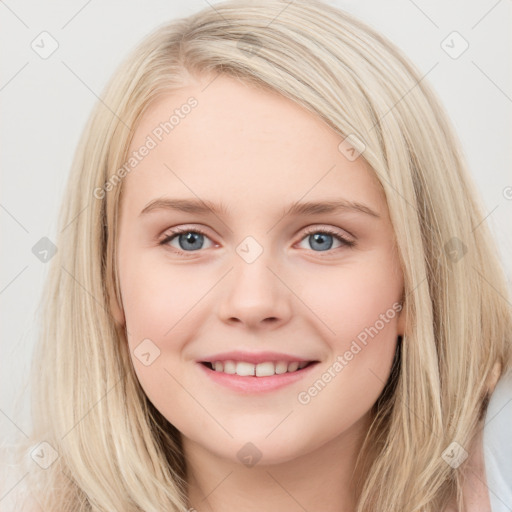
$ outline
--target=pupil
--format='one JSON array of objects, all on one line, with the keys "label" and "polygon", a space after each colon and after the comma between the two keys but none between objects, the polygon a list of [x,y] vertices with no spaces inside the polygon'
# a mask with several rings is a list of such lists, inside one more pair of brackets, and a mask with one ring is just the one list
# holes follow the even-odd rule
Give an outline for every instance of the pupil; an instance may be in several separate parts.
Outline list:
[{"label": "pupil", "polygon": [[[202,245],[202,239],[203,235],[198,233],[188,232],[188,233],[179,235],[179,240],[180,248],[184,250],[190,249],[194,250],[196,249],[200,249]],[[188,243],[190,245],[184,245]]]},{"label": "pupil", "polygon": [[[332,235],[319,233],[315,233],[317,234],[310,235],[311,246],[321,251],[330,249],[333,243],[333,239]],[[331,243],[326,244],[326,240]]]}]

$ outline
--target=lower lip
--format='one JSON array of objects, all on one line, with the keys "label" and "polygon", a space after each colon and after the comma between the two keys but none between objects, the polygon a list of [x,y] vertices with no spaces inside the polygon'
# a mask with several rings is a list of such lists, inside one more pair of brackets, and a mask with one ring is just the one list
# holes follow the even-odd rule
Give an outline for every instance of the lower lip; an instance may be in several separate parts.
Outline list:
[{"label": "lower lip", "polygon": [[236,374],[229,374],[212,370],[203,364],[197,363],[206,375],[215,382],[230,389],[247,394],[268,392],[277,390],[300,380],[311,372],[311,370],[319,363],[315,363],[294,372],[264,377],[248,376],[240,376]]}]

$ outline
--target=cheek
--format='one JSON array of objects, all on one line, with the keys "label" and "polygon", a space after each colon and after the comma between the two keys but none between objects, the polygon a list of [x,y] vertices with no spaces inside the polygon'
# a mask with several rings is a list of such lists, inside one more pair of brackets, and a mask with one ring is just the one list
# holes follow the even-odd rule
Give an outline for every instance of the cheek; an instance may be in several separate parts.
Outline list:
[{"label": "cheek", "polygon": [[399,306],[403,289],[403,280],[399,268],[392,264],[392,258],[387,259],[385,253],[378,257],[364,258],[338,267],[330,267],[327,271],[317,272],[313,277],[310,273],[306,279],[302,279],[301,298],[310,308],[328,329],[326,333],[334,342],[340,350],[349,342],[361,333],[364,339],[364,332],[374,326],[386,336],[389,331],[396,330]]},{"label": "cheek", "polygon": [[401,273],[384,257],[347,266],[308,278],[308,284],[302,288],[302,298],[319,319],[317,324],[325,334],[325,339],[329,346],[330,357],[319,371],[320,381],[310,382],[303,390],[303,400],[297,400],[302,404],[312,404],[307,409],[315,410],[320,415],[334,403],[339,403],[339,408],[332,408],[333,414],[339,414],[340,422],[348,409],[356,416],[369,410],[380,394],[389,376],[396,348],[403,282]]},{"label": "cheek", "polygon": [[182,347],[186,342],[190,328],[191,309],[204,293],[200,282],[190,279],[189,273],[181,272],[176,268],[171,272],[169,267],[156,262],[149,258],[131,256],[129,260],[124,260],[120,266],[119,274],[129,349],[135,371],[143,388],[151,399],[159,394],[159,390],[167,388],[172,380],[165,370],[171,370],[168,357],[179,356]]},{"label": "cheek", "polygon": [[125,268],[120,269],[120,276],[122,295],[127,327],[132,334],[157,339],[162,339],[174,329],[208,290],[208,282],[197,278],[183,267],[163,265],[154,261],[150,258],[128,261]]},{"label": "cheek", "polygon": [[[146,395],[159,411],[180,430],[189,431],[196,423],[204,428],[208,427],[204,418],[189,412],[194,409],[189,396],[180,383],[184,382],[181,352],[196,327],[194,323],[194,306],[208,290],[208,283],[193,278],[190,273],[177,267],[173,269],[161,263],[157,264],[149,258],[134,258],[119,270],[127,331],[128,345],[133,366],[139,382]],[[187,382],[186,389],[192,391],[192,387]]]}]

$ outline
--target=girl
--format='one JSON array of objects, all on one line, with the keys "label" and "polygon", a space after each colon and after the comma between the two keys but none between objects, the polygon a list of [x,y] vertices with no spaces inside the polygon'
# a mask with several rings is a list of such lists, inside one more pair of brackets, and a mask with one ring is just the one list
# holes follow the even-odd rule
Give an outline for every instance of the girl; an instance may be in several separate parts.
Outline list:
[{"label": "girl", "polygon": [[60,219],[62,227],[44,298],[43,331],[35,360],[34,441],[41,466],[31,470],[33,507],[54,511],[317,510],[353,512],[488,510],[490,505],[482,452],[483,419],[496,383],[511,368],[511,320],[504,279],[459,144],[434,93],[400,51],[373,30],[343,12],[318,1],[230,1],[160,27],[147,38],[116,72],[88,123],[77,152]]}]

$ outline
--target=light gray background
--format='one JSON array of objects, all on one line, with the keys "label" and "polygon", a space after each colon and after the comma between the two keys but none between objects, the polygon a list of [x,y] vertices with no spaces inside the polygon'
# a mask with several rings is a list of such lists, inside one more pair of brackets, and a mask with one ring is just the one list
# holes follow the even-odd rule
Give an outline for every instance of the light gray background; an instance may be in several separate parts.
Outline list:
[{"label": "light gray background", "polygon": [[[1,339],[0,378],[0,433],[2,438],[14,442],[29,431],[28,394],[25,390],[31,352],[37,333],[35,314],[47,266],[32,254],[32,248],[43,236],[55,241],[57,213],[75,148],[87,117],[111,73],[122,58],[148,32],[166,20],[187,15],[219,2],[201,0],[179,1],[159,0],[141,1],[83,0],[46,2],[2,0],[0,4],[1,28],[0,32],[1,72],[0,80],[2,163],[0,206],[0,223],[2,242],[0,277]],[[401,47],[423,73],[438,92],[458,132],[487,211],[487,218],[496,236],[510,283],[512,264],[512,233],[510,220],[512,211],[511,140],[512,85],[511,74],[511,0],[449,1],[375,0],[339,1],[328,2],[353,13],[377,29]],[[452,58],[441,48],[441,42],[453,31],[458,31],[470,46],[457,60]],[[42,31],[50,33],[60,46],[48,59],[42,59],[30,46]]]}]

